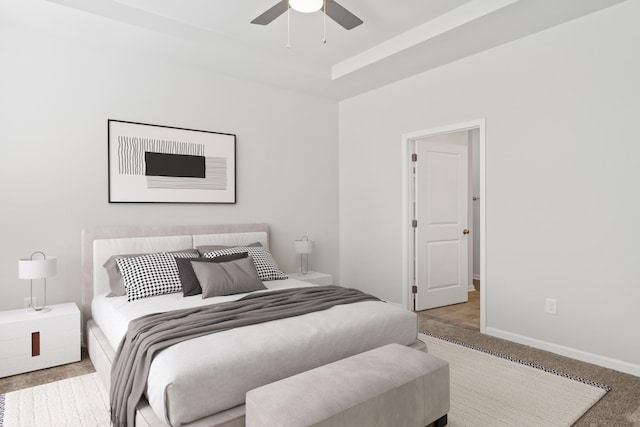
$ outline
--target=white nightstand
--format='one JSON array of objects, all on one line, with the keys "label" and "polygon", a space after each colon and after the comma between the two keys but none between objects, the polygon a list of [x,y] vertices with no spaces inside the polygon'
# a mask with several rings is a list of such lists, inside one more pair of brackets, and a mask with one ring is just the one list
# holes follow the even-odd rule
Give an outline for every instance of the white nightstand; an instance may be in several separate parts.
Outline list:
[{"label": "white nightstand", "polygon": [[80,311],[74,303],[47,306],[52,310],[42,313],[34,312],[30,309],[23,309],[0,312],[0,377],[8,376],[78,361],[81,359]]},{"label": "white nightstand", "polygon": [[297,273],[290,273],[286,275],[290,278],[303,281],[311,283],[318,285],[332,285],[333,283],[331,274],[324,273],[318,272],[310,271],[304,275]]}]

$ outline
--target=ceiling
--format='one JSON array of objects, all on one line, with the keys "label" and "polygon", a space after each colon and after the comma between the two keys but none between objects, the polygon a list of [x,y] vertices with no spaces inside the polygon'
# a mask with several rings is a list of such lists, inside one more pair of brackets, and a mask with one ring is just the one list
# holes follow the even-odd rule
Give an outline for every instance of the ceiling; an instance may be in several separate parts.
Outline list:
[{"label": "ceiling", "polygon": [[[161,44],[165,54],[189,61],[205,68],[294,90],[335,99],[343,99],[539,31],[623,1],[619,0],[400,0],[388,1],[336,0],[343,6],[363,20],[363,24],[348,31],[321,13],[305,14],[291,10],[288,20],[285,13],[266,26],[254,25],[249,22],[279,1],[276,0],[47,0],[161,35],[172,42]],[[326,27],[326,44],[322,40]],[[289,30],[291,47],[287,47]]]}]

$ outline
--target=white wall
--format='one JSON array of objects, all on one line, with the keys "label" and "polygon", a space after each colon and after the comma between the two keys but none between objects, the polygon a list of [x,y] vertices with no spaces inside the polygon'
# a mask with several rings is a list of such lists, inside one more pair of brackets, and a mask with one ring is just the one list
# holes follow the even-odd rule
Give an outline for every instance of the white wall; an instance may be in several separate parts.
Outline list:
[{"label": "white wall", "polygon": [[[338,273],[337,142],[337,103],[208,72],[163,56],[162,48],[175,40],[38,0],[10,0],[0,4],[0,143],[2,148],[0,174],[0,309],[20,308],[29,292],[29,282],[17,279],[17,260],[39,250],[58,257],[58,276],[48,281],[49,303],[80,302],[80,231],[85,227],[109,225],[234,223],[239,222],[265,222],[271,225],[273,254],[285,271],[296,271],[297,263],[292,241],[305,234],[315,241],[315,250],[310,259],[310,268],[331,273]],[[107,122],[108,118],[237,134],[237,205],[107,204]],[[37,280],[35,288],[40,296],[42,282]]]},{"label": "white wall", "polygon": [[[637,188],[640,177],[637,121],[640,111],[640,57],[638,53],[640,0],[631,1],[339,103],[340,163],[340,272],[342,284],[355,286],[396,302],[402,302],[402,211],[401,134],[482,118],[486,118],[486,284],[487,332],[638,374],[640,376],[640,340],[636,339],[640,315],[640,283],[637,268],[640,252],[640,201]],[[544,314],[545,297],[557,298],[558,315]]]}]

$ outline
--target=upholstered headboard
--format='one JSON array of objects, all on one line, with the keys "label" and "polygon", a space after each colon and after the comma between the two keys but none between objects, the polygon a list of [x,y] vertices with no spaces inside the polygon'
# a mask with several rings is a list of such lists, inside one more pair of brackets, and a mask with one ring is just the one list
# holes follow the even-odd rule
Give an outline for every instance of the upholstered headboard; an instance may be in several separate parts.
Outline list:
[{"label": "upholstered headboard", "polygon": [[233,246],[244,245],[255,242],[260,242],[264,247],[269,248],[269,228],[267,224],[232,224],[222,225],[166,226],[104,227],[83,230],[81,238],[82,290],[82,304],[83,326],[91,317],[91,303],[94,295],[109,292],[108,279],[105,269],[101,267],[112,255],[148,253],[179,250],[193,248],[204,245],[226,245]]}]

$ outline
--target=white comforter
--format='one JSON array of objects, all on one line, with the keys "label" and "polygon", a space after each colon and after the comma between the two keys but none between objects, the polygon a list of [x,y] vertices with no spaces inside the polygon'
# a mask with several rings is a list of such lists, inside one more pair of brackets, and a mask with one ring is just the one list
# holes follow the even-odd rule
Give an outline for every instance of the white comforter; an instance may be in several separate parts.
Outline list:
[{"label": "white comforter", "polygon": [[[180,425],[243,404],[246,392],[257,387],[388,343],[411,344],[417,338],[417,317],[413,312],[389,303],[369,301],[336,306],[328,310],[311,313],[300,316],[238,328],[182,342],[159,353],[151,364],[146,393],[151,407],[159,418],[172,425]],[[96,297],[92,305],[93,317],[115,350],[126,331],[129,321],[145,314],[239,299],[246,294],[204,299],[198,296],[184,298],[181,294],[170,294],[126,303],[126,297],[107,298],[103,295]],[[296,287],[313,286],[305,282],[290,279],[264,282],[269,289],[280,289]]]}]

